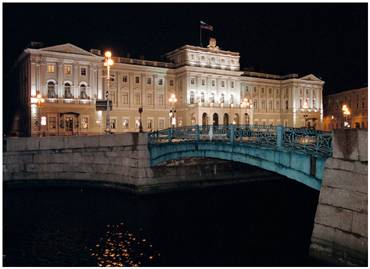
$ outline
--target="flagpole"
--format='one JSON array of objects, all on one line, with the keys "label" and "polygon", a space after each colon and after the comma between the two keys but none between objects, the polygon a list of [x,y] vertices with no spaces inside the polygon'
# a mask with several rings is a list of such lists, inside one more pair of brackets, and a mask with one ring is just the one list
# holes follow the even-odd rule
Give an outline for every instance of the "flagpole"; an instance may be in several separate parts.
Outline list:
[{"label": "flagpole", "polygon": [[202,48],[202,29],[201,25],[199,25],[200,37],[200,45]]}]

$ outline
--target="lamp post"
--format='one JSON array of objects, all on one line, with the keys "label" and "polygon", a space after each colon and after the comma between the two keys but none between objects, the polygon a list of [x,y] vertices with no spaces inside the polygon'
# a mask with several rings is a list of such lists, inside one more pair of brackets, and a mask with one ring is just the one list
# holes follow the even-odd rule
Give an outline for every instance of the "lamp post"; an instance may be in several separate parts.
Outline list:
[{"label": "lamp post", "polygon": [[112,59],[111,60],[112,54],[110,51],[106,51],[104,55],[105,55],[104,66],[108,67],[107,68],[107,77],[106,75],[107,83],[107,89],[105,97],[106,97],[107,104],[106,123],[106,134],[110,134],[111,133],[110,118],[110,112],[109,95],[109,91],[110,73],[110,68],[114,63]]},{"label": "lamp post", "polygon": [[175,105],[177,101],[177,99],[175,95],[176,94],[172,94],[170,98],[169,99],[170,105],[171,103],[171,108],[169,114],[171,123],[171,127],[174,128],[176,125],[176,118],[175,114],[176,112]]},{"label": "lamp post", "polygon": [[143,108],[141,107],[139,107],[138,111],[140,116],[139,121],[139,132],[141,133],[143,132],[142,121],[142,116]]},{"label": "lamp post", "polygon": [[344,128],[348,128],[352,127],[350,125],[347,121],[347,117],[350,116],[351,112],[350,113],[349,109],[345,103],[342,107],[342,111],[344,116]]},{"label": "lamp post", "polygon": [[[246,109],[247,110],[251,110],[249,111],[253,113],[252,108],[253,110],[253,104],[252,100],[247,98],[246,96],[243,100],[242,104],[241,102],[241,107]],[[248,115],[248,123],[246,124],[250,124],[250,120],[251,120],[249,117],[249,113],[245,113]],[[252,113],[251,116],[253,117]],[[252,121],[253,123],[253,118]],[[246,116],[245,114],[244,116]]]},{"label": "lamp post", "polygon": [[39,91],[36,92],[36,97],[31,97],[31,105],[36,105],[38,109],[38,122],[39,132],[39,136],[42,136],[41,132],[42,130],[42,125],[41,108],[42,105],[45,101],[45,99],[44,99]]}]

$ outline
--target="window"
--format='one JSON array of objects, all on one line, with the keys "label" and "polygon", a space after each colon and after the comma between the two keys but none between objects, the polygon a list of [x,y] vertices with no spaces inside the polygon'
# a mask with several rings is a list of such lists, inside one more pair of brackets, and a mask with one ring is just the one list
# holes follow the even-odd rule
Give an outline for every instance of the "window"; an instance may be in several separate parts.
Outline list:
[{"label": "window", "polygon": [[110,121],[110,128],[114,130],[117,129],[117,119],[115,118],[111,118]]},{"label": "window", "polygon": [[276,109],[280,110],[280,101],[276,101]]},{"label": "window", "polygon": [[201,102],[204,103],[205,101],[204,92],[201,92]]},{"label": "window", "polygon": [[215,58],[213,56],[211,59],[212,64],[214,61],[215,63]]},{"label": "window", "polygon": [[271,99],[269,102],[269,109],[272,110],[273,110],[273,102]]},{"label": "window", "polygon": [[261,88],[261,93],[264,94],[264,88]]},{"label": "window", "polygon": [[231,88],[234,88],[234,82],[232,80],[231,84]]},{"label": "window", "polygon": [[269,93],[271,96],[272,92],[272,89],[270,87],[269,89]]},{"label": "window", "polygon": [[220,99],[220,103],[222,103],[223,105],[224,101],[224,93],[222,93]]},{"label": "window", "polygon": [[300,107],[302,110],[303,107],[303,103],[301,98],[300,100]]},{"label": "window", "polygon": [[47,85],[48,91],[48,98],[57,98],[57,96],[55,92],[55,83],[51,81],[50,82],[49,81]]},{"label": "window", "polygon": [[313,108],[316,109],[316,98],[313,98]]},{"label": "window", "polygon": [[135,82],[136,84],[140,83],[140,79],[137,75],[135,78]]},{"label": "window", "polygon": [[80,86],[80,98],[83,99],[88,99],[88,97],[86,91],[86,85],[82,84]]},{"label": "window", "polygon": [[221,81],[221,87],[225,87],[225,81]]},{"label": "window", "polygon": [[204,87],[205,83],[205,80],[203,78],[202,80],[202,84]]},{"label": "window", "polygon": [[56,118],[57,117],[52,116],[54,117],[48,117],[48,130],[56,130],[57,123]]},{"label": "window", "polygon": [[215,80],[212,80],[212,85],[214,88],[215,84]]},{"label": "window", "polygon": [[194,104],[194,93],[192,90],[190,93],[190,104]]},{"label": "window", "polygon": [[114,81],[115,79],[115,74],[110,74],[110,81]]},{"label": "window", "polygon": [[230,104],[233,104],[234,102],[234,96],[232,93],[230,96]]},{"label": "window", "polygon": [[201,60],[204,61],[205,59],[205,57],[203,56],[201,56]]},{"label": "window", "polygon": [[258,108],[258,103],[256,99],[254,99],[253,104],[253,108],[256,109]]},{"label": "window", "polygon": [[169,81],[170,86],[173,86],[174,85],[174,81],[172,80]]},{"label": "window", "polygon": [[81,76],[86,76],[87,72],[87,68],[85,67],[81,67],[80,72]]},{"label": "window", "polygon": [[158,85],[163,85],[163,79],[162,78],[158,80]]},{"label": "window", "polygon": [[288,110],[288,100],[286,100],[285,103],[286,110]]},{"label": "window", "polygon": [[264,99],[261,103],[261,108],[264,109],[266,108],[266,105]]},{"label": "window", "polygon": [[149,105],[153,105],[153,99],[152,94],[148,94],[147,97],[147,104]]},{"label": "window", "polygon": [[214,103],[214,93],[211,93],[210,99],[210,103]]},{"label": "window", "polygon": [[65,65],[64,68],[64,74],[69,75],[71,75],[72,71],[72,66],[70,65]]},{"label": "window", "polygon": [[128,103],[129,97],[128,99],[128,94],[126,91],[124,94],[123,92],[122,99],[122,103],[124,104],[128,104],[129,102]]},{"label": "window", "polygon": [[65,83],[64,86],[64,97],[67,98],[73,98],[73,96],[71,92],[71,87],[70,83]]},{"label": "window", "polygon": [[123,129],[127,130],[128,128],[129,130],[129,119],[125,118],[123,120]]},{"label": "window", "polygon": [[48,64],[47,67],[47,72],[50,73],[54,73],[55,71],[55,65],[51,64]]},{"label": "window", "polygon": [[163,95],[159,95],[158,98],[158,104],[161,106],[165,105],[164,104],[164,96]]},{"label": "window", "polygon": [[163,119],[159,119],[158,124],[159,129],[164,129],[165,128],[164,124],[165,126],[165,120]]},{"label": "window", "polygon": [[191,84],[194,85],[195,83],[195,81],[192,77],[191,82]]},{"label": "window", "polygon": [[135,93],[134,104],[135,105],[139,105],[141,104],[140,100],[141,102],[140,98],[141,100],[140,95],[140,93]]},{"label": "window", "polygon": [[88,129],[88,124],[89,118],[86,116],[82,116],[81,121],[81,128],[84,129]]},{"label": "window", "polygon": [[152,130],[153,128],[153,119],[152,118],[148,118],[147,121],[147,129]]},{"label": "window", "polygon": [[150,86],[151,82],[151,78],[147,78],[147,84],[149,84]]},{"label": "window", "polygon": [[257,93],[257,89],[258,88],[254,87],[254,93]]},{"label": "window", "polygon": [[135,128],[138,129],[140,128],[140,119],[139,118],[135,118]]},{"label": "window", "polygon": [[126,83],[128,82],[128,78],[127,75],[124,75],[122,79],[123,82]]}]

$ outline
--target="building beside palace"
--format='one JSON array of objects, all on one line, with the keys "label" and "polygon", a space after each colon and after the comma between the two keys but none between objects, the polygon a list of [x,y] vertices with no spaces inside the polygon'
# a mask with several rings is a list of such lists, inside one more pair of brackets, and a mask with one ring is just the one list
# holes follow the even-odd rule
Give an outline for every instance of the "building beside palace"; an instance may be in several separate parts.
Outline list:
[{"label": "building beside palace", "polygon": [[[345,91],[335,94],[324,96],[324,110],[323,129],[328,131],[340,128],[344,128],[346,121],[349,128],[368,128],[368,87],[363,88],[355,89]],[[346,106],[351,114],[345,115],[343,112],[343,107]]]},{"label": "building beside palace", "polygon": [[[176,126],[200,124],[243,124],[282,125],[295,127],[314,126],[321,129],[323,117],[323,105],[322,94],[324,82],[312,74],[300,77],[295,74],[283,76],[257,72],[241,71],[239,61],[240,53],[220,49],[216,44],[216,40],[211,38],[208,47],[203,47],[186,45],[166,54],[167,62],[151,61],[120,57],[113,57],[114,64],[111,68],[109,86],[109,95],[113,108],[110,115],[111,132],[138,131],[140,116],[137,109],[143,107],[142,122],[144,131],[167,128],[171,126],[169,113],[171,109],[176,109]],[[59,135],[92,134],[105,133],[105,112],[96,110],[95,101],[104,99],[107,89],[106,68],[103,63],[105,59],[98,50],[87,51],[68,43],[44,48],[26,48],[18,60],[20,101],[22,105],[19,117],[21,135]],[[46,102],[37,104],[36,96],[39,92]],[[177,101],[174,105],[168,100],[172,94],[176,95]]]}]

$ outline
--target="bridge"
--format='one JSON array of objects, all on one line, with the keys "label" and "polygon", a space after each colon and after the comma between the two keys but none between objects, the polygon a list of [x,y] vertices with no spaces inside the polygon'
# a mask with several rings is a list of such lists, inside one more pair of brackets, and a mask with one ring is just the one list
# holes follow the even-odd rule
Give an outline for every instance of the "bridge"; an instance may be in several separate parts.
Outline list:
[{"label": "bridge", "polygon": [[204,157],[235,161],[253,165],[286,176],[320,191],[326,159],[332,155],[332,133],[305,128],[292,128],[280,126],[239,125],[201,126],[191,126],[167,129],[153,132],[149,134],[148,143],[150,154],[150,166],[155,166],[173,160],[197,157]]}]

